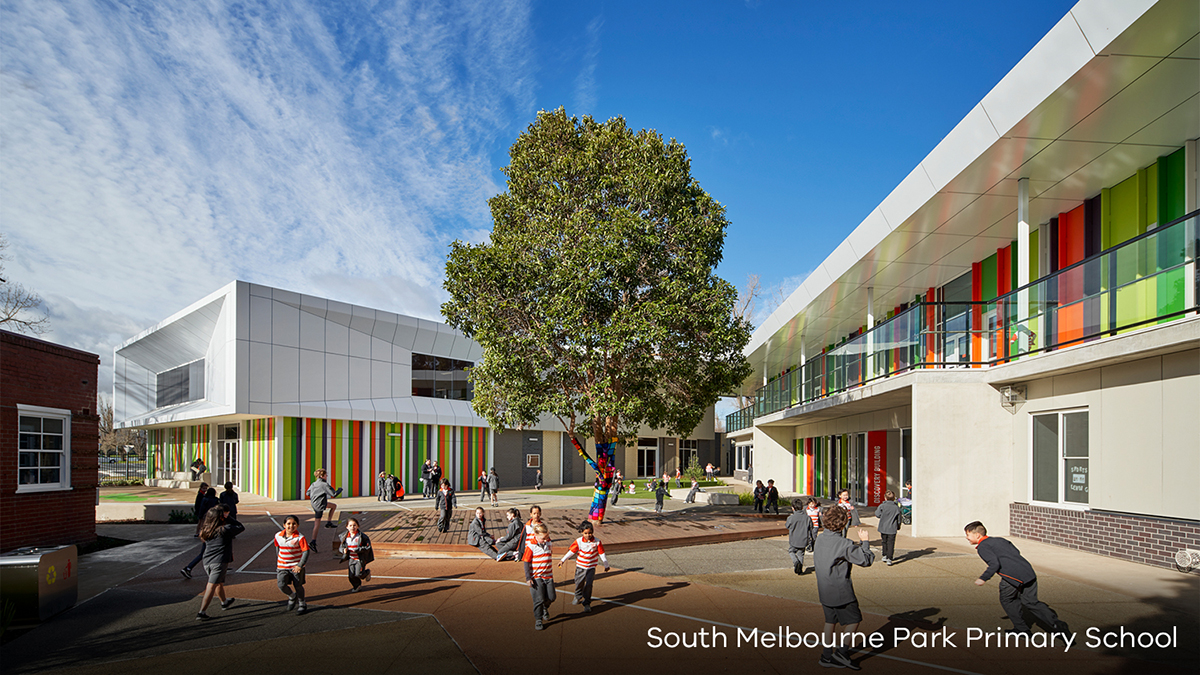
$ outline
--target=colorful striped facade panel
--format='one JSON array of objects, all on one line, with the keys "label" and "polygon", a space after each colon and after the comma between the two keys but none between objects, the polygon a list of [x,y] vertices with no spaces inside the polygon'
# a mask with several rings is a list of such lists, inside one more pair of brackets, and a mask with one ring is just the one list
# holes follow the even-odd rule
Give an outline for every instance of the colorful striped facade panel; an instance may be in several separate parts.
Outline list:
[{"label": "colorful striped facade panel", "polygon": [[149,464],[147,471],[175,472],[186,472],[194,460],[200,457],[209,468],[215,465],[213,451],[210,424],[188,426],[147,430],[147,453]]}]

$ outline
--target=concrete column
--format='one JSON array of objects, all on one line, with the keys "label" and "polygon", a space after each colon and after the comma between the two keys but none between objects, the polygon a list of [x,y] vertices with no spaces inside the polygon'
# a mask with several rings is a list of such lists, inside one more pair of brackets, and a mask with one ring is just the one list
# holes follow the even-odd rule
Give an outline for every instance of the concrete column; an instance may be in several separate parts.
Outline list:
[{"label": "concrete column", "polygon": [[866,321],[867,335],[865,360],[866,362],[866,379],[872,379],[876,374],[874,352],[874,335],[872,331],[874,324],[873,297],[873,287],[867,287],[867,310]]},{"label": "concrete column", "polygon": [[[1030,237],[1029,180],[1026,176],[1018,180],[1017,237],[1017,278],[1015,283],[1018,288],[1030,283]],[[1025,353],[1030,349],[1030,327],[1026,320],[1031,314],[1029,306],[1028,291],[1019,291],[1017,301],[1017,319],[1019,323],[1013,328],[1018,330],[1018,354]]]}]

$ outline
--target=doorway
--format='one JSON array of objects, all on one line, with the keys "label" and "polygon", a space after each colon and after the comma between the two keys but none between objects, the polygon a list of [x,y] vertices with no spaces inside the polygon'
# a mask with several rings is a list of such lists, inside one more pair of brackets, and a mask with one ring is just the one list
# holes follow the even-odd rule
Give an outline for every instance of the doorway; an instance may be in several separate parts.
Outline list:
[{"label": "doorway", "polygon": [[637,476],[642,477],[652,477],[657,475],[657,469],[659,464],[658,451],[658,438],[639,438],[637,452]]}]

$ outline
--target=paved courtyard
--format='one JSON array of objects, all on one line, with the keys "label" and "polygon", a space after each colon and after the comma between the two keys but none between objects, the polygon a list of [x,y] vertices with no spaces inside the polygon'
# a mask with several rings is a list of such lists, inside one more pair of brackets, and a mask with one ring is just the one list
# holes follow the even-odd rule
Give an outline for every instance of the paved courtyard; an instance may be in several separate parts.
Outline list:
[{"label": "paved courtyard", "polygon": [[[793,673],[814,668],[819,649],[803,645],[823,624],[813,575],[795,576],[787,556],[785,537],[773,536],[669,548],[643,547],[610,555],[613,571],[597,575],[595,612],[586,614],[571,604],[572,565],[555,570],[558,593],[546,631],[534,632],[531,605],[520,564],[482,558],[381,558],[371,565],[374,578],[355,594],[326,544],[334,531],[322,529],[322,549],[309,564],[308,600],[313,611],[303,617],[287,613],[274,580],[271,538],[283,513],[300,512],[288,504],[256,503],[243,510],[247,531],[238,538],[227,590],[238,602],[206,624],[194,620],[204,582],[183,579],[177,570],[194,554],[193,525],[103,524],[100,533],[141,542],[83,557],[80,605],[4,645],[5,672],[126,673],[132,668],[148,672],[197,668],[215,672],[291,672],[300,669],[345,669],[351,657],[365,672],[570,673],[586,670],[666,673],[753,672]],[[1200,577],[1015,540],[1039,572],[1039,592],[1079,636],[1071,648],[998,648],[975,639],[968,645],[968,629],[991,634],[1008,625],[998,604],[995,582],[979,589],[972,582],[984,567],[967,542],[956,539],[916,539],[900,535],[897,565],[854,569],[855,586],[864,614],[862,631],[882,633],[884,644],[854,655],[865,671],[900,673],[1191,673],[1200,663]],[[505,496],[525,513],[530,502],[543,503],[560,556],[573,535],[565,526],[577,519],[585,501],[515,493]],[[1166,633],[1175,641],[1167,648],[1087,647],[1088,629],[1099,633]],[[380,526],[432,511],[421,500],[394,505],[344,502]],[[604,525],[600,536],[617,542],[623,527],[651,531],[644,505],[609,513],[631,525]],[[681,524],[703,517],[736,519],[738,515],[686,511],[678,504],[661,520]],[[750,517],[746,526],[778,526],[778,520]],[[670,647],[677,642],[709,646]]]}]

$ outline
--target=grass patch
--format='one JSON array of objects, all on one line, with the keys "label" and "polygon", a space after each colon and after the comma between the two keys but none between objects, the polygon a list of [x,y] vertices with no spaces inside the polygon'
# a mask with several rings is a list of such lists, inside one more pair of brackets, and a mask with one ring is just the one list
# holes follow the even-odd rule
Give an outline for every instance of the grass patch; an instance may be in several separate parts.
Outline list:
[{"label": "grass patch", "polygon": [[148,498],[144,496],[125,493],[116,493],[118,494],[101,495],[100,500],[123,502],[143,502],[148,501]]}]

